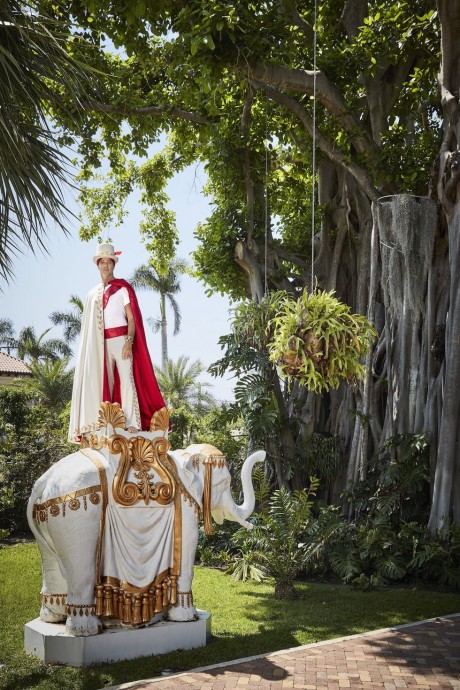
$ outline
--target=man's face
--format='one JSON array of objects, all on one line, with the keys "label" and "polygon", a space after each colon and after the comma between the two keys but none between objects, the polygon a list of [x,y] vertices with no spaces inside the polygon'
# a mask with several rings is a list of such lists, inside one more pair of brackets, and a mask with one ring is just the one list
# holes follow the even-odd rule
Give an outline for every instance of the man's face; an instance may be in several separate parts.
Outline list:
[{"label": "man's face", "polygon": [[114,263],[111,259],[105,258],[98,261],[98,268],[100,272],[101,278],[104,283],[108,281],[113,277]]}]

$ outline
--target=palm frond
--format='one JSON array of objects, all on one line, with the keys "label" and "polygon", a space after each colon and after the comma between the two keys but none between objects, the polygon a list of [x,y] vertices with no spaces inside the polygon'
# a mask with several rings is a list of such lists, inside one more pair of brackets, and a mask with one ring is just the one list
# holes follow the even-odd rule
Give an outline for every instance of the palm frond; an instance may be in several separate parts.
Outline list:
[{"label": "palm frond", "polygon": [[180,331],[181,321],[182,318],[178,304],[172,294],[166,294],[167,298],[172,308],[174,316],[174,328],[173,335],[177,335]]},{"label": "palm frond", "polygon": [[[71,56],[67,48],[73,39],[62,22],[45,15],[41,6],[34,0],[5,0],[0,8],[0,277],[6,280],[11,276],[13,258],[27,246],[34,251],[38,247],[46,251],[47,228],[51,219],[62,232],[67,233],[65,221],[70,212],[66,206],[62,188],[68,184],[71,169],[70,160],[64,151],[58,148],[55,134],[50,123],[51,105],[61,108],[70,118],[75,119],[75,106],[78,102],[78,93],[85,91],[83,84],[88,84],[89,70]],[[61,92],[75,94],[72,106],[66,109],[60,100]]]},{"label": "palm frond", "polygon": [[149,317],[146,320],[153,333],[155,333],[159,331],[161,327],[161,320],[157,318]]}]

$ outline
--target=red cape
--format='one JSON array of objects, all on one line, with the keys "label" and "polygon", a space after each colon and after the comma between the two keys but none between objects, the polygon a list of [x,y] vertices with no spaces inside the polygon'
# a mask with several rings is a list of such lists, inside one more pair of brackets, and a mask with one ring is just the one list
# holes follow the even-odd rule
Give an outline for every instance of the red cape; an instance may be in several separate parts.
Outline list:
[{"label": "red cape", "polygon": [[[158,386],[146,341],[142,317],[134,290],[130,284],[124,279],[113,278],[110,282],[110,286],[104,295],[107,301],[110,296],[123,287],[127,288],[134,319],[136,331],[132,349],[133,355],[133,371],[140,411],[142,427],[142,431],[148,431],[152,415],[158,410],[166,406]],[[106,363],[104,363],[104,376],[103,401],[117,402],[122,405],[120,393],[120,384],[118,372],[115,366],[113,394],[110,396]]]}]

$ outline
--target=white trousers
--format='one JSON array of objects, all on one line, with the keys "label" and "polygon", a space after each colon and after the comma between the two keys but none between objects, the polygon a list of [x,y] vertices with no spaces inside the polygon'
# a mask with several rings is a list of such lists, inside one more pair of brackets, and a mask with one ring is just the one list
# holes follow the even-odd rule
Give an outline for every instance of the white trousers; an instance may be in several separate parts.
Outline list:
[{"label": "white trousers", "polygon": [[114,368],[116,364],[120,380],[120,388],[122,408],[126,419],[126,427],[134,427],[141,431],[141,423],[138,399],[133,374],[132,357],[127,359],[122,359],[122,350],[125,342],[124,335],[112,338],[106,339],[105,342],[109,389],[112,397],[114,381]]}]

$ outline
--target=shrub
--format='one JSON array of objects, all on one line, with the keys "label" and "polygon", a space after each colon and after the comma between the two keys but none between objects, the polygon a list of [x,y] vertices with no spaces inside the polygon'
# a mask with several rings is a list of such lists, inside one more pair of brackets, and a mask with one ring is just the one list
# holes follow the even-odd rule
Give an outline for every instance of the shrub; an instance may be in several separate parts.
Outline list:
[{"label": "shrub", "polygon": [[[312,478],[309,490],[295,491],[291,494],[284,488],[275,491],[267,502],[266,512],[256,515],[254,529],[252,534],[245,537],[240,546],[240,557],[249,552],[254,559],[254,564],[262,569],[262,573],[275,579],[275,597],[279,599],[289,598],[295,598],[296,592],[293,582],[304,567],[309,555],[301,542],[308,522],[311,518],[312,498],[319,482]],[[238,534],[241,540],[242,530]],[[239,538],[235,534],[234,541]]]},{"label": "shrub", "polygon": [[67,436],[67,419],[57,418],[51,411],[39,406],[31,407],[29,393],[16,389],[5,389],[0,391],[0,528],[15,531],[28,530],[26,515],[26,506],[34,482],[50,465],[69,453],[74,451],[75,447],[62,440]]}]

